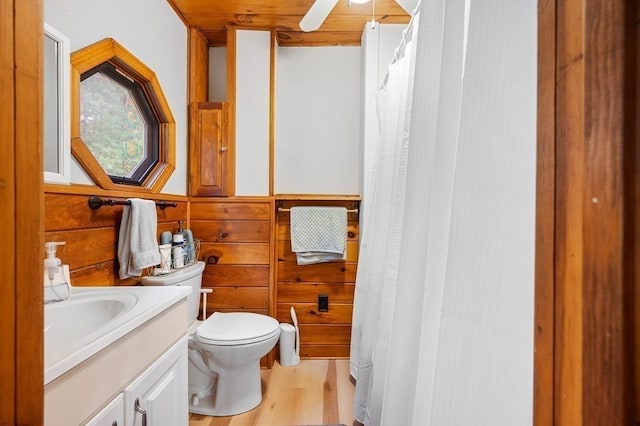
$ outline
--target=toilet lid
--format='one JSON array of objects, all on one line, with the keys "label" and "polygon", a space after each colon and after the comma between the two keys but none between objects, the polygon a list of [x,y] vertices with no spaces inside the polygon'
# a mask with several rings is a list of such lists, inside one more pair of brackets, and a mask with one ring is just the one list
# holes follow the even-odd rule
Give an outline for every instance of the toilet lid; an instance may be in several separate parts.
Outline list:
[{"label": "toilet lid", "polygon": [[279,322],[274,318],[264,315],[252,313],[242,313],[238,312],[230,313],[226,313],[216,312],[200,325],[196,329],[195,336],[197,340],[205,343],[221,345],[235,345],[253,343],[265,340],[279,333]]}]

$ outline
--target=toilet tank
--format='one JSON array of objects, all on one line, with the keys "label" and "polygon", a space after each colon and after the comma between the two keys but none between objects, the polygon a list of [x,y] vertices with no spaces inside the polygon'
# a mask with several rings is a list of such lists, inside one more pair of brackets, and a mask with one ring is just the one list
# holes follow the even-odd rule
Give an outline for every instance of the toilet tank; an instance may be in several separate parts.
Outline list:
[{"label": "toilet tank", "polygon": [[192,290],[187,299],[188,311],[188,323],[190,324],[196,320],[199,311],[200,291],[202,283],[202,278],[205,265],[204,261],[198,261],[190,265],[176,270],[170,273],[156,276],[147,276],[141,277],[141,284],[145,286],[190,286]]}]

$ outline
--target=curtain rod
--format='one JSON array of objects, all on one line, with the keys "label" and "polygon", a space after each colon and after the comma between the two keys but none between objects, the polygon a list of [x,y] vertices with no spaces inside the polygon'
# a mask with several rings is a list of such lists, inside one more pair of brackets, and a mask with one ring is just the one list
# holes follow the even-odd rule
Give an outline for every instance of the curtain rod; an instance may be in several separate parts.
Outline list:
[{"label": "curtain rod", "polygon": [[[99,209],[102,206],[109,205],[107,206],[122,205],[129,205],[131,204],[129,200],[125,200],[103,199],[98,196],[90,196],[88,202],[90,209],[95,210]],[[163,210],[169,207],[177,207],[177,203],[173,202],[163,201],[155,201],[157,207]]]}]

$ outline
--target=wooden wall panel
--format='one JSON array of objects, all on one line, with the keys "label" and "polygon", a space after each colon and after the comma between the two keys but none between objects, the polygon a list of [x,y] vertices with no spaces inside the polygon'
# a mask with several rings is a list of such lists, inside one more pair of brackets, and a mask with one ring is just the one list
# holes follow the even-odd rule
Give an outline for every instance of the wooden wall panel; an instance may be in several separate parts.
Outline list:
[{"label": "wooden wall panel", "polygon": [[203,281],[207,283],[215,283],[215,287],[228,286],[268,286],[269,282],[270,268],[268,265],[218,265],[214,267],[206,267],[204,274]]},{"label": "wooden wall panel", "polygon": [[[88,199],[91,192],[83,188],[81,194],[52,192],[45,193],[45,204],[46,212],[45,231],[57,231],[66,230],[111,227],[117,222],[118,226],[122,215],[123,206],[105,206],[93,211],[88,206]],[[175,223],[179,220],[185,220],[186,225],[187,213],[187,203],[179,203],[175,208],[171,207],[163,209],[157,208],[158,224],[169,223]],[[127,196],[113,197],[102,196],[105,198],[110,198],[121,200],[128,198]],[[153,195],[155,200],[166,199],[161,195]],[[48,185],[48,189],[55,189],[54,185]],[[136,197],[140,197],[139,193]]]},{"label": "wooden wall panel", "polygon": [[66,259],[63,263],[68,264],[71,270],[82,268],[107,261],[113,260],[117,258],[117,251],[118,229],[114,227],[90,229],[92,228],[58,231],[51,231],[45,232],[45,241],[64,241],[66,245],[58,247],[57,255],[61,260]]},{"label": "wooden wall panel", "polygon": [[188,32],[188,58],[189,84],[188,103],[199,102],[204,102],[208,100],[209,60],[209,55],[208,42],[201,32],[196,27],[189,27]]},{"label": "wooden wall panel", "polygon": [[269,310],[270,295],[272,247],[271,242],[271,219],[272,201],[267,199],[252,201],[240,199],[201,199],[194,199],[191,205],[191,225],[194,237],[201,240],[200,258],[206,262],[202,286],[211,288],[215,291],[208,299],[208,307],[214,310],[233,309],[244,311]]},{"label": "wooden wall panel", "polygon": [[192,200],[190,217],[194,220],[230,220],[234,221],[241,220],[271,220],[271,202],[232,202],[226,199],[207,198],[203,199]]},{"label": "wooden wall panel", "polygon": [[[291,262],[296,262],[296,255],[291,250],[291,245],[289,240],[283,240],[282,244],[278,244],[277,251],[278,249],[277,257],[278,261]],[[345,260],[348,262],[357,262],[359,253],[359,244],[357,241],[353,241],[349,240],[351,241],[347,241],[347,257]]]},{"label": "wooden wall panel", "polygon": [[536,227],[535,280],[535,302],[534,401],[533,417],[534,425],[553,425],[554,417],[554,393],[549,391],[554,387],[554,308],[555,300],[554,267],[555,249],[554,238],[555,216],[555,126],[556,50],[556,0],[541,0],[538,4],[538,72],[537,135]]},{"label": "wooden wall panel", "polygon": [[[268,265],[270,254],[270,243],[211,243],[204,240],[201,242],[200,257],[210,265],[216,264],[257,265]],[[195,237],[200,239],[200,236]]]},{"label": "wooden wall panel", "polygon": [[278,269],[278,277],[279,281],[316,282],[351,283],[355,282],[357,264],[344,262],[331,262],[319,264],[303,265],[299,265],[289,262],[280,262]]},{"label": "wooden wall panel", "polygon": [[319,312],[317,308],[317,303],[293,303],[279,302],[276,317],[281,322],[291,322],[290,311],[291,306],[295,309],[298,320],[300,324],[343,324],[351,324],[353,305],[350,303],[333,303],[329,299],[329,308],[328,312]]},{"label": "wooden wall panel", "polygon": [[215,287],[214,292],[207,297],[207,308],[211,311],[216,311],[220,309],[230,309],[240,311],[250,311],[254,309],[268,309],[269,296],[268,286],[261,287]]},{"label": "wooden wall panel", "polygon": [[[118,276],[117,248],[119,229],[122,216],[123,206],[104,206],[96,210],[89,209],[88,198],[94,191],[98,191],[103,198],[124,199],[134,196],[144,198],[139,193],[134,195],[126,193],[113,192],[109,193],[96,188],[79,185],[60,187],[53,185],[47,185],[44,199],[45,213],[45,241],[65,241],[66,245],[59,247],[57,253],[62,262],[70,266],[72,285],[79,286],[96,286],[133,285],[139,281],[134,278],[120,280]],[[187,220],[187,203],[184,197],[154,194],[149,197],[155,200],[169,200],[177,203],[176,208],[157,209],[158,227],[158,236],[163,231],[177,231],[177,220],[183,220],[186,228]],[[44,248],[41,255],[44,257]]]},{"label": "wooden wall panel", "polygon": [[[276,230],[277,245],[276,250],[276,269],[277,294],[276,317],[281,322],[292,323],[290,310],[293,306],[300,325],[301,356],[307,358],[348,357],[359,245],[359,226],[357,213],[348,213],[347,236],[347,255],[346,260],[307,265],[297,265],[295,254],[291,252],[290,215],[288,211],[281,211],[276,214],[277,225]],[[294,206],[343,206],[350,210],[359,208],[357,201],[323,198],[316,199],[289,199],[278,201],[278,207],[289,209]],[[329,312],[319,312],[317,300],[320,293],[329,297]]]},{"label": "wooden wall panel", "polygon": [[347,325],[300,325],[300,334],[304,336],[305,344],[311,345],[316,344],[349,345],[351,336],[351,326]]},{"label": "wooden wall panel", "polygon": [[218,242],[232,241],[239,242],[270,242],[270,225],[268,221],[241,221],[213,220],[205,221],[192,219],[190,224],[192,232],[203,240],[207,241]]},{"label": "wooden wall panel", "polygon": [[329,296],[330,301],[337,302],[352,303],[353,301],[355,286],[353,283],[344,283],[344,285],[336,285],[332,283],[303,283],[279,281],[278,286],[278,303],[291,302],[317,303],[317,294],[325,294]]},{"label": "wooden wall panel", "polygon": [[82,287],[125,285],[129,285],[131,284],[130,280],[120,280],[118,274],[119,265],[116,260],[101,262],[84,267],[70,270],[70,276],[72,285]]}]

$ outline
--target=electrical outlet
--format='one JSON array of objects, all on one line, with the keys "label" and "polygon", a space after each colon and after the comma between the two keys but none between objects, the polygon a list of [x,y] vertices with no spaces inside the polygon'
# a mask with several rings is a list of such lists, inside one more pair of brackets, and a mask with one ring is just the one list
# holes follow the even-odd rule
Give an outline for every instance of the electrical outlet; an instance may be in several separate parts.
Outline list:
[{"label": "electrical outlet", "polygon": [[328,312],[329,308],[329,304],[328,295],[324,294],[320,294],[319,296],[318,294],[318,311],[321,312]]}]

